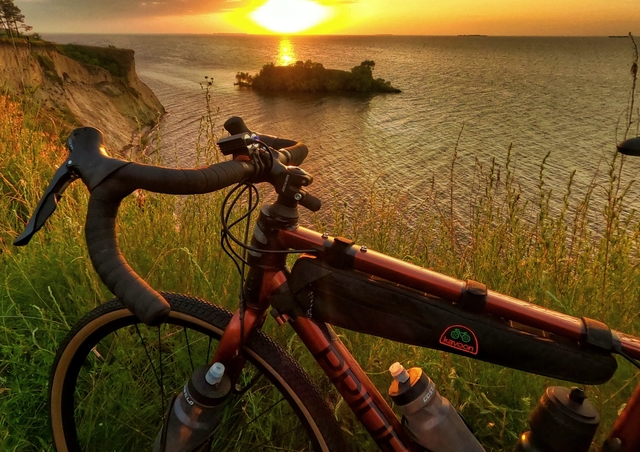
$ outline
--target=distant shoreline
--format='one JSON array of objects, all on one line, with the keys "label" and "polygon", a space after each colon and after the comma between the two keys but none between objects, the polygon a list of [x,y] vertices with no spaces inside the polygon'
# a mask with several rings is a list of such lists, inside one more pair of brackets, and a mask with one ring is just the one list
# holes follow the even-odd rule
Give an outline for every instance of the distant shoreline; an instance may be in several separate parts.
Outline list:
[{"label": "distant shoreline", "polygon": [[278,39],[305,38],[343,38],[347,37],[360,38],[368,37],[397,38],[410,38],[414,37],[435,38],[472,37],[509,38],[537,39],[542,38],[565,38],[569,39],[612,38],[628,38],[628,35],[578,35],[574,36],[568,35],[492,35],[474,34],[440,35],[420,35],[382,34],[354,34],[292,35],[288,36],[284,35],[266,34],[232,33],[128,33],[80,33],[58,32],[44,32],[40,34],[45,37],[50,36],[172,36],[176,37],[183,36],[218,36],[241,37],[270,37]]}]

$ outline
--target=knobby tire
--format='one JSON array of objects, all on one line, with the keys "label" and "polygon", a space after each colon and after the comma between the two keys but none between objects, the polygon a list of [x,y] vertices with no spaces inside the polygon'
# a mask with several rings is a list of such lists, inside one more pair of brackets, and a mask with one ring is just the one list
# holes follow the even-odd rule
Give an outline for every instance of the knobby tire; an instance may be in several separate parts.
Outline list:
[{"label": "knobby tire", "polygon": [[[173,310],[166,322],[157,327],[145,327],[116,299],[98,307],[82,318],[68,334],[58,352],[50,376],[49,406],[54,444],[59,452],[114,450],[151,450],[172,395],[178,393],[189,377],[192,368],[207,363],[232,314],[225,309],[192,297],[163,293]],[[211,451],[285,450],[346,451],[339,426],[329,407],[306,373],[290,355],[262,331],[256,331],[246,343],[243,352],[248,362],[238,383],[244,385],[228,404],[223,417],[223,422],[213,437]]]}]

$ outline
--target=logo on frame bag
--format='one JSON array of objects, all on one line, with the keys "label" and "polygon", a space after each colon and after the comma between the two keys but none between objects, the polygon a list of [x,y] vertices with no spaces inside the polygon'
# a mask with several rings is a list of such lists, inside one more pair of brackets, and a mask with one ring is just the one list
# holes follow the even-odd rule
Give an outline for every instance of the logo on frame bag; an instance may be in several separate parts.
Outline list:
[{"label": "logo on frame bag", "polygon": [[478,341],[473,331],[466,327],[461,325],[454,325],[447,328],[440,337],[439,343],[447,347],[453,348],[472,355],[477,355],[478,351]]}]

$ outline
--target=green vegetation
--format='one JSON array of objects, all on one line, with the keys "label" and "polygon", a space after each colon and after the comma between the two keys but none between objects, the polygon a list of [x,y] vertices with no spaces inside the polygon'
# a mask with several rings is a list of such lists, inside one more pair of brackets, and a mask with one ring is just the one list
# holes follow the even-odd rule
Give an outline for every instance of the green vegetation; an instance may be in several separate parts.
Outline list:
[{"label": "green vegetation", "polygon": [[46,77],[50,78],[50,79],[59,84],[62,84],[62,79],[58,75],[55,67],[55,63],[53,61],[48,55],[40,53],[34,53],[35,56],[39,64],[42,68]]},{"label": "green vegetation", "polygon": [[126,77],[133,61],[133,51],[126,49],[120,49],[113,47],[102,47],[73,44],[57,45],[58,50],[65,55],[82,63],[103,68],[107,70],[112,75],[116,77]]},{"label": "green vegetation", "polygon": [[55,44],[45,40],[37,33],[29,34],[23,34],[19,37],[11,37],[7,34],[3,34],[0,30],[0,44],[5,43],[21,45],[27,45],[33,47],[49,47]]},{"label": "green vegetation", "polygon": [[[317,229],[348,237],[373,249],[384,250],[407,261],[465,280],[472,279],[485,283],[490,289],[578,317],[584,316],[600,320],[617,329],[636,335],[640,332],[639,304],[640,296],[640,222],[635,214],[629,214],[628,184],[620,179],[621,158],[613,153],[606,174],[596,176],[584,196],[575,203],[568,202],[575,183],[571,172],[566,187],[551,189],[545,182],[545,158],[540,166],[539,191],[532,200],[519,189],[509,148],[503,164],[494,159],[488,167],[477,162],[473,178],[476,182],[468,195],[472,199],[471,216],[455,216],[455,193],[460,190],[456,174],[457,151],[453,155],[450,178],[434,182],[422,205],[410,203],[406,195],[373,190],[353,204],[346,205],[336,198],[331,217],[321,222]],[[423,367],[453,404],[459,407],[488,451],[512,450],[519,434],[527,428],[526,419],[546,386],[569,384],[510,370],[460,357],[387,342],[362,335],[343,332],[350,350],[357,350],[358,360],[368,366],[369,375],[383,389],[389,383],[385,371],[394,355],[406,365]],[[613,379],[605,385],[587,388],[588,394],[600,412],[602,421],[598,435],[601,442],[638,381],[638,370],[619,358],[619,369]],[[601,211],[594,210],[594,192],[603,188],[607,200]],[[560,201],[561,209],[553,214],[549,204],[552,198]],[[409,228],[402,218],[408,219],[414,226]],[[462,177],[469,178],[469,172],[464,170]],[[427,211],[424,205],[434,206]]]},{"label": "green vegetation", "polygon": [[[83,229],[88,193],[84,185],[76,183],[67,190],[49,224],[45,226],[25,249],[16,248],[11,243],[21,231],[66,152],[57,136],[43,132],[38,110],[2,96],[0,100],[0,207],[5,212],[0,219],[0,383],[0,451],[52,450],[46,407],[48,375],[57,347],[74,322],[98,304],[112,297],[100,283],[91,266],[84,244]],[[217,219],[219,196],[190,197],[182,201],[183,208],[175,218],[176,197],[150,196],[130,199],[122,206],[121,217],[125,229],[120,236],[123,248],[135,267],[157,287],[196,294],[229,307],[234,305],[235,271],[224,258],[218,244]],[[142,231],[154,231],[144,246],[139,246]],[[114,443],[113,450],[124,450]]]},{"label": "green vegetation", "polygon": [[0,0],[0,33],[11,38],[16,38],[22,35],[21,31],[24,32],[29,32],[33,28],[25,23],[25,17],[22,13],[19,7],[15,4],[13,0]]},{"label": "green vegetation", "polygon": [[254,76],[244,72],[238,72],[236,76],[237,84],[241,87],[249,87],[258,91],[293,92],[356,92],[367,93],[374,92],[397,93],[402,92],[398,89],[392,87],[390,83],[380,78],[374,79],[372,73],[376,63],[370,60],[363,61],[359,66],[353,67],[350,72],[333,69],[326,69],[321,63],[317,63],[307,60],[306,62],[298,61],[295,65],[287,66],[277,66],[273,63],[265,64],[258,74]]},{"label": "green vegetation", "polygon": [[[573,174],[568,175],[565,190],[551,189],[545,183],[545,161],[541,162],[538,193],[521,193],[509,151],[502,163],[495,159],[489,166],[477,164],[470,194],[472,214],[462,218],[454,215],[457,155],[454,149],[450,175],[444,180],[435,180],[422,205],[412,204],[405,193],[386,193],[371,187],[352,203],[325,200],[324,217],[316,217],[317,229],[349,237],[367,246],[462,279],[471,278],[485,283],[492,289],[577,316],[593,317],[627,333],[640,335],[639,301],[640,297],[640,221],[629,210],[625,181],[620,180],[621,159],[613,155],[606,174],[596,180],[577,203],[572,203]],[[88,195],[80,181],[69,188],[51,219],[26,248],[15,248],[11,242],[22,230],[54,172],[66,154],[57,137],[43,132],[37,109],[0,96],[0,211],[0,278],[0,450],[51,450],[46,405],[49,368],[63,336],[80,316],[111,297],[98,280],[88,259],[82,234]],[[238,275],[218,245],[220,195],[177,197],[146,195],[125,200],[119,218],[120,244],[135,269],[157,289],[190,293],[233,309],[237,304]],[[448,354],[407,346],[342,330],[339,335],[384,394],[390,381],[385,369],[394,361],[423,367],[446,397],[461,410],[488,451],[511,451],[544,387],[558,382]],[[356,450],[375,450],[346,407],[289,330],[268,319],[266,329],[299,359],[329,399]],[[624,361],[611,383],[586,389],[604,419],[598,435],[601,440],[638,381],[638,371]],[[597,187],[605,192],[605,206],[595,212],[593,196]],[[214,138],[206,129],[201,150],[213,149]],[[556,196],[560,210],[554,213],[549,204]],[[133,399],[121,398],[124,408]]]}]

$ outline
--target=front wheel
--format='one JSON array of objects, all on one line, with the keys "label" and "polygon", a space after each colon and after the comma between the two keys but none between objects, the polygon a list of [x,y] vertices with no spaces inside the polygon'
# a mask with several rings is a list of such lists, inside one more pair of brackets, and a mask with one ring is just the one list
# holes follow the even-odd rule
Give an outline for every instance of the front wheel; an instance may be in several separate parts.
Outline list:
[{"label": "front wheel", "polygon": [[[173,307],[168,319],[158,327],[145,327],[117,300],[101,305],[79,321],[67,336],[57,355],[51,372],[49,402],[53,440],[58,451],[150,451],[163,423],[168,404],[172,396],[180,391],[195,368],[208,363],[231,316],[229,311],[195,298],[172,294],[162,294]],[[286,450],[345,451],[340,430],[331,411],[308,376],[291,356],[260,330],[255,332],[242,350],[247,362],[211,442],[211,451]]]}]

